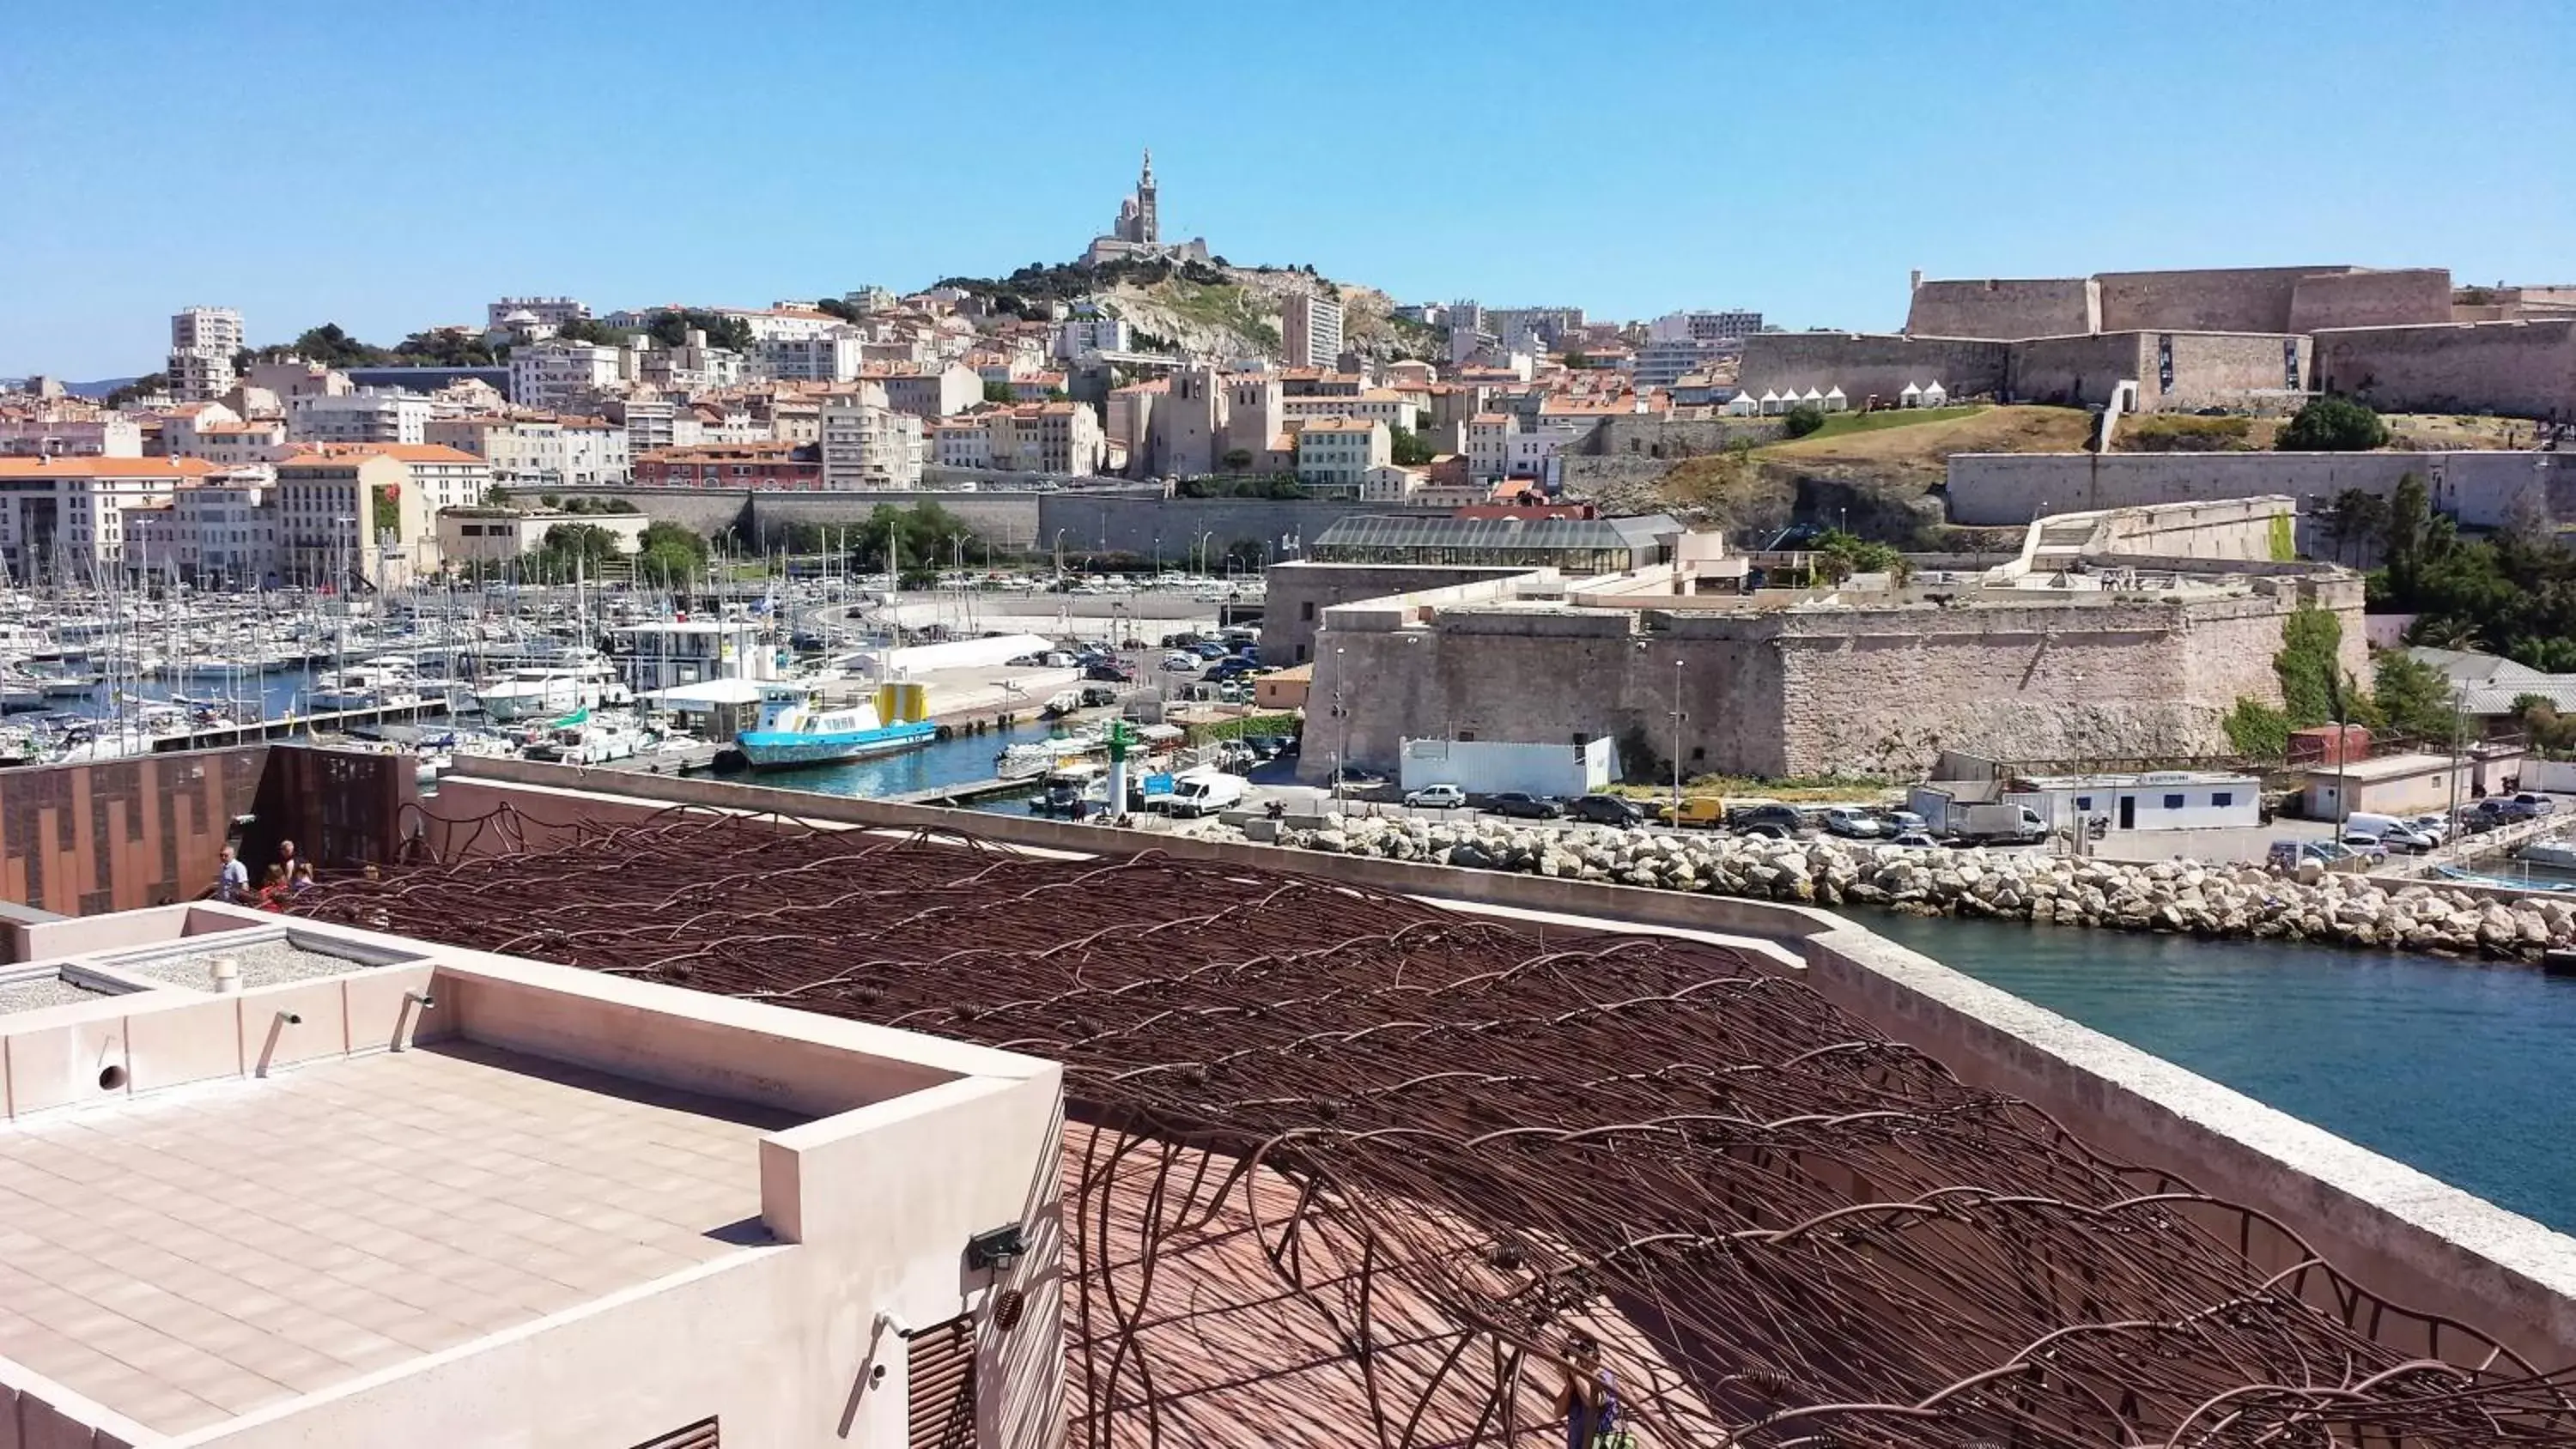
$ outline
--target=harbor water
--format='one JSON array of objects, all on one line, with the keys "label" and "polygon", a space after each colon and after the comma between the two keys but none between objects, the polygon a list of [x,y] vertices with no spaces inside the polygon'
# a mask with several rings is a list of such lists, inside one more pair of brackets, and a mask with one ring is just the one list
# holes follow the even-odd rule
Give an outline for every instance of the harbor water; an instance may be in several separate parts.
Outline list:
[{"label": "harbor water", "polygon": [[[1028,719],[1012,727],[975,734],[960,734],[917,750],[842,763],[761,772],[752,782],[765,786],[852,797],[884,797],[970,784],[995,777],[997,755],[1012,742],[1045,740],[1052,726]],[[999,813],[1026,814],[1025,798],[1013,795],[986,802],[983,807]]]},{"label": "harbor water", "polygon": [[2576,1042],[2576,979],[2552,978],[2532,968],[2271,942],[2226,941],[1859,911],[1853,921],[1956,969],[2561,1231],[2576,1232],[2576,1095],[2561,1078],[2569,1045]]}]

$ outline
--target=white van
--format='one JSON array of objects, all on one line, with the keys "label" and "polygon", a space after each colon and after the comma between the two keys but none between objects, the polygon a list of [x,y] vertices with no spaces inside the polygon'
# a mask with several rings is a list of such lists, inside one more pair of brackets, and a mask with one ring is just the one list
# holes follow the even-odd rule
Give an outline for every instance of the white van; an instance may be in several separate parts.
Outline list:
[{"label": "white van", "polygon": [[1240,803],[1247,796],[1245,782],[1237,776],[1216,771],[1194,772],[1179,776],[1174,780],[1166,808],[1172,816],[1187,818],[1209,815]]},{"label": "white van", "polygon": [[2390,850],[2423,851],[2435,848],[2438,841],[2398,817],[2370,812],[2353,812],[2346,820],[2344,829],[2347,836],[2360,835],[2371,837]]}]

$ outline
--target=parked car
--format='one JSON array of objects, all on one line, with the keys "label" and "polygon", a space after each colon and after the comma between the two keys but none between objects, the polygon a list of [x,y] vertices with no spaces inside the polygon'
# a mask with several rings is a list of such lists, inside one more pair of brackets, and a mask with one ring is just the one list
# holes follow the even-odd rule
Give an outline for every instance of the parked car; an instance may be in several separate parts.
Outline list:
[{"label": "parked car", "polygon": [[1903,830],[1891,838],[1888,843],[1898,847],[1930,849],[1936,846],[1937,842],[1928,831],[1918,829]]},{"label": "parked car", "polygon": [[1562,806],[1556,801],[1522,792],[1501,792],[1490,797],[1485,808],[1488,812],[1508,817],[1536,819],[1559,819],[1564,813]]},{"label": "parked car", "polygon": [[1165,654],[1159,666],[1165,671],[1178,673],[1199,671],[1202,662],[1195,654],[1176,651]]},{"label": "parked car", "polygon": [[1664,824],[1678,828],[1715,828],[1726,823],[1727,809],[1723,799],[1711,796],[1685,797],[1677,803],[1666,803],[1658,808],[1657,818]]},{"label": "parked car", "polygon": [[1873,814],[1858,807],[1834,806],[1824,812],[1822,824],[1829,834],[1850,838],[1875,838],[1881,834],[1881,825]]},{"label": "parked car", "polygon": [[1137,672],[1130,666],[1115,661],[1090,665],[1084,672],[1084,679],[1113,683],[1134,682]]},{"label": "parked car", "polygon": [[2540,812],[2537,807],[2515,799],[2492,797],[2479,803],[2476,808],[2478,812],[2499,824],[2521,823],[2539,818]]},{"label": "parked car", "polygon": [[1753,826],[1769,825],[1778,827],[1782,837],[1793,836],[1803,829],[1806,823],[1802,814],[1793,806],[1775,803],[1742,807],[1728,813],[1727,823],[1739,832],[1751,833]]},{"label": "parked car", "polygon": [[2547,795],[2530,792],[2520,792],[2512,797],[2514,803],[2530,807],[2536,815],[2543,816],[2553,814],[2555,810],[2555,801]]},{"label": "parked car", "polygon": [[2344,835],[2338,843],[2349,853],[2363,857],[2375,863],[2384,862],[2389,852],[2377,836],[2355,832]]},{"label": "parked car", "polygon": [[1209,666],[1202,677],[1211,681],[1222,681],[1240,678],[1258,672],[1252,664],[1238,658],[1227,658]]},{"label": "parked car", "polygon": [[2452,823],[2444,816],[2437,814],[2427,814],[2411,818],[2406,823],[2415,832],[2430,839],[2437,847],[2447,841],[2452,833]]},{"label": "parked car", "polygon": [[1095,684],[1084,687],[1080,692],[1081,707],[1091,708],[1115,705],[1119,697],[1117,691],[1104,685]]},{"label": "parked car", "polygon": [[1588,822],[1625,828],[1644,824],[1647,817],[1644,810],[1635,802],[1615,795],[1587,794],[1572,801],[1566,811],[1572,818]]},{"label": "parked car", "polygon": [[1737,827],[1739,833],[1748,837],[1782,840],[1794,839],[1794,831],[1774,821],[1761,821]]},{"label": "parked car", "polygon": [[1431,809],[1446,809],[1462,807],[1467,803],[1465,792],[1453,784],[1434,784],[1404,795],[1404,802],[1408,807]]}]

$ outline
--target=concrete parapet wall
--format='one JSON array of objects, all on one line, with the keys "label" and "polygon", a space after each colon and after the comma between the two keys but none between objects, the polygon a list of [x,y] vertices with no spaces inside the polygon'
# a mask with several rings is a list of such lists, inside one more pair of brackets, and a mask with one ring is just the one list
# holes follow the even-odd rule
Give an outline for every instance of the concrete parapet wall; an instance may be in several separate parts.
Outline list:
[{"label": "concrete parapet wall", "polygon": [[1770,940],[1802,959],[1807,984],[1889,1037],[1927,1052],[1969,1084],[2016,1095],[2047,1112],[2101,1153],[2171,1170],[2204,1192],[2267,1213],[2364,1286],[2406,1308],[2477,1326],[2547,1369],[2576,1361],[2576,1242],[2211,1082],[1948,969],[1832,913],[1796,906],[1569,880],[1289,851],[1267,846],[1167,836],[1106,837],[1098,828],[697,780],[642,777],[513,761],[480,761],[447,784],[442,804],[449,815],[479,816],[507,802],[527,820],[553,823],[535,843],[567,843],[579,824],[631,823],[673,803],[750,812],[780,811],[831,823],[894,830],[952,830],[1035,848],[1092,854],[1146,848],[1266,874],[1292,870],[1348,884],[1451,902]]},{"label": "concrete parapet wall", "polygon": [[2576,418],[2576,318],[2329,330],[2316,333],[2316,371],[2323,389],[2350,394],[2386,411],[2485,412],[2558,421]]},{"label": "concrete parapet wall", "polygon": [[1265,580],[1267,588],[1260,644],[1262,663],[1286,668],[1309,660],[1326,609],[1362,601],[1531,574],[1525,567],[1505,567],[1315,563],[1298,562],[1271,570]]},{"label": "concrete parapet wall", "polygon": [[1979,279],[1923,281],[1912,290],[1905,331],[1916,336],[2016,339],[2092,333],[2101,327],[2099,286],[2090,278],[2050,278],[2046,279]]},{"label": "concrete parapet wall", "polygon": [[1951,523],[1974,526],[2018,525],[2046,513],[2282,495],[2301,500],[2300,513],[2312,514],[2341,492],[2355,489],[2386,497],[2410,471],[2425,479],[2435,507],[2471,528],[2499,527],[2526,496],[2544,504],[2554,518],[2576,518],[2576,459],[2556,454],[2499,451],[2404,453],[1955,454],[1949,459],[1946,492]]}]

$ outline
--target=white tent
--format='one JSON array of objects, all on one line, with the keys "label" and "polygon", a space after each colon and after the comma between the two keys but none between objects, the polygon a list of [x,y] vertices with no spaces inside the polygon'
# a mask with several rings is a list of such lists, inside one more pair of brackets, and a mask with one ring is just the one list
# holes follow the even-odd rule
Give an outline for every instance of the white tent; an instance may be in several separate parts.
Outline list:
[{"label": "white tent", "polygon": [[1724,407],[1724,411],[1730,416],[1755,416],[1760,410],[1760,401],[1747,392],[1738,392]]},{"label": "white tent", "polygon": [[1941,406],[1946,402],[1947,396],[1946,391],[1936,379],[1927,386],[1920,394],[1920,405],[1928,408]]},{"label": "white tent", "polygon": [[1843,411],[1848,409],[1848,400],[1844,391],[1837,386],[1825,393],[1821,405],[1823,410],[1829,412]]},{"label": "white tent", "polygon": [[1901,407],[1912,408],[1921,406],[1922,390],[1917,384],[1909,381],[1900,394]]},{"label": "white tent", "polygon": [[1820,409],[1825,396],[1811,385],[1800,400],[1802,403],[1819,405]]},{"label": "white tent", "polygon": [[1779,393],[1774,390],[1767,390],[1760,401],[1761,412],[1765,415],[1774,415],[1785,411],[1785,405]]}]

